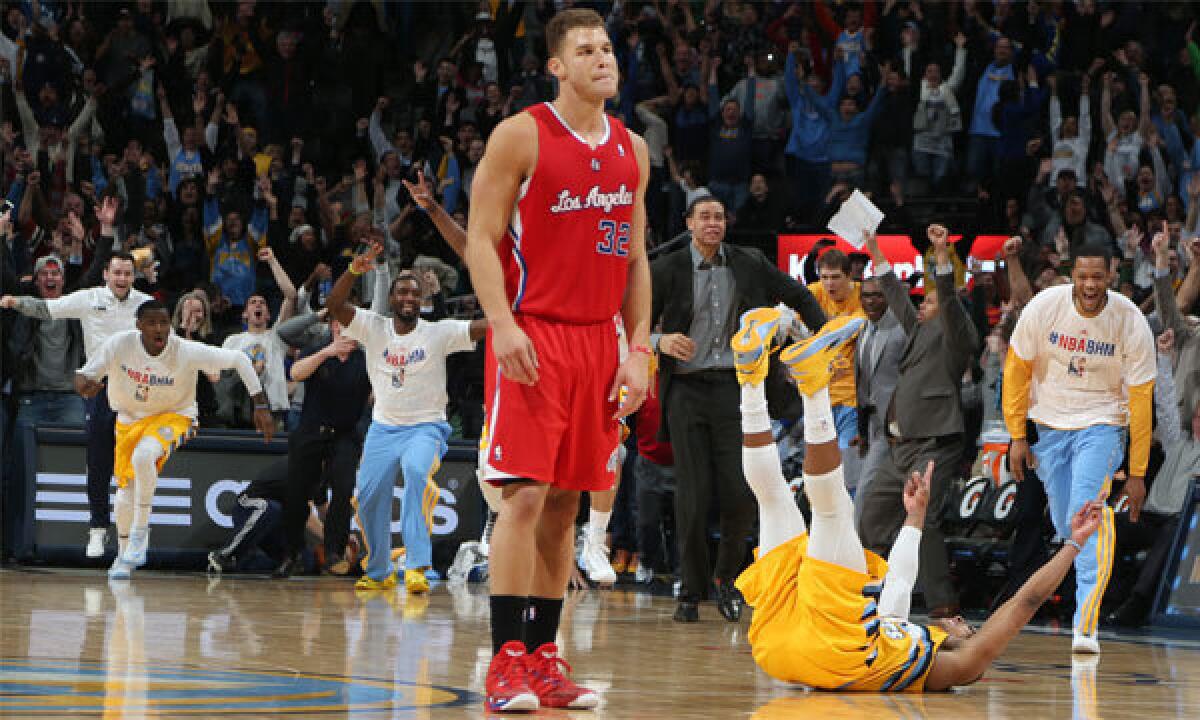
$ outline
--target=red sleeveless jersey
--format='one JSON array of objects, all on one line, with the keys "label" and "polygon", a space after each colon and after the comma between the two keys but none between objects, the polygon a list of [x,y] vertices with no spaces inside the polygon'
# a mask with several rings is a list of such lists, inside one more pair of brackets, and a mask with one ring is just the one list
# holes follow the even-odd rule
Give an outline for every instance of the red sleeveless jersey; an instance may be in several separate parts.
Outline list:
[{"label": "red sleeveless jersey", "polygon": [[533,173],[523,184],[513,213],[508,236],[500,248],[508,296],[514,312],[561,322],[579,324],[610,322],[621,308],[626,288],[635,196],[639,180],[639,168],[629,132],[618,119],[605,115],[606,133],[594,150],[560,118],[551,104],[544,103],[528,109],[538,128],[537,164]]}]

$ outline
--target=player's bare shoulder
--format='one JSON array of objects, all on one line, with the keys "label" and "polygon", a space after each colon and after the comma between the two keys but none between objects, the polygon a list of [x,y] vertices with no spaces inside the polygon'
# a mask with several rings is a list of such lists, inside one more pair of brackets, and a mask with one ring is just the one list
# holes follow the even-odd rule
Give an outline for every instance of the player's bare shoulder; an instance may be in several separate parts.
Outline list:
[{"label": "player's bare shoulder", "polygon": [[538,130],[536,120],[527,112],[521,112],[505,119],[497,125],[488,139],[482,162],[499,161],[509,168],[518,167],[525,171],[523,174],[528,175],[536,165],[538,146]]}]

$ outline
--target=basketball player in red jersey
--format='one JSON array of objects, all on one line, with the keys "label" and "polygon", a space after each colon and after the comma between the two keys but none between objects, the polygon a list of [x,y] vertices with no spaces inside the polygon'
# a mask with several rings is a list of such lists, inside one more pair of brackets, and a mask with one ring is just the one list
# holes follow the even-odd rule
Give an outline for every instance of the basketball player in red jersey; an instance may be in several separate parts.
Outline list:
[{"label": "basketball player in red jersey", "polygon": [[[493,657],[486,681],[487,708],[494,711],[530,711],[540,707],[593,708],[600,702],[596,693],[572,683],[554,642],[573,559],[573,527],[580,491],[607,490],[615,479],[618,419],[638,409],[648,387],[651,280],[644,244],[644,194],[649,174],[646,143],[604,112],[605,101],[617,94],[618,68],[601,16],[590,10],[574,9],[559,13],[547,24],[548,70],[559,80],[557,100],[538,105],[501,123],[493,132],[475,175],[465,257],[479,301],[490,323],[489,364],[496,374],[489,380],[487,480],[503,487],[503,502],[492,537],[490,562]],[[619,363],[614,317],[621,313],[630,346],[629,358]],[[621,386],[628,388],[624,402],[617,406]]]}]

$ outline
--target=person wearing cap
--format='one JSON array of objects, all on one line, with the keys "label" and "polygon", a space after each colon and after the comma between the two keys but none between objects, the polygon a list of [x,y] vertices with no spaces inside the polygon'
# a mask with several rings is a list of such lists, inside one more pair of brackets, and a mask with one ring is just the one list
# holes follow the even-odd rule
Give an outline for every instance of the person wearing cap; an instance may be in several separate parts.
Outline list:
[{"label": "person wearing cap", "polygon": [[[107,339],[119,333],[134,329],[136,308],[151,297],[133,287],[135,271],[133,257],[126,252],[113,252],[103,266],[103,285],[81,289],[64,296],[49,298],[6,295],[0,298],[0,308],[14,309],[23,315],[43,320],[75,319],[80,321],[87,359],[94,357]],[[88,491],[90,526],[86,553],[89,558],[99,558],[104,554],[107,529],[110,524],[109,489],[113,472],[116,413],[109,406],[106,389],[102,389],[85,401],[85,430],[87,435]],[[112,247],[118,201],[108,196],[96,213],[101,225],[101,246]]]},{"label": "person wearing cap", "polygon": [[[733,584],[745,556],[745,541],[755,521],[755,503],[741,471],[740,392],[729,343],[742,312],[782,302],[795,309],[812,332],[823,325],[827,317],[810,291],[771,263],[760,251],[726,243],[726,208],[714,195],[701,195],[689,205],[686,221],[692,237],[690,244],[658,257],[652,264],[653,293],[651,327],[661,324],[661,331],[650,338],[662,359],[660,388],[663,416],[660,435],[673,443],[678,480],[675,501],[682,582],[675,621],[692,623],[699,619],[698,604],[706,598],[715,573],[718,582],[717,605],[723,616],[732,623],[739,619],[742,605]],[[707,544],[708,513],[714,494],[719,497],[721,539],[714,565],[710,567]]]},{"label": "person wearing cap", "polygon": [[[12,480],[6,486],[5,506],[18,509],[9,516],[15,518],[16,528],[12,537],[24,538],[24,524],[32,515],[32,482],[25,474],[25,441],[30,430],[46,423],[58,423],[83,426],[85,413],[82,399],[74,393],[73,379],[75,370],[84,363],[83,329],[77,319],[45,319],[17,314],[5,339],[13,365],[13,386],[17,409],[11,458]],[[34,267],[33,294],[42,301],[63,297],[65,263],[56,255],[47,255],[38,259]]]}]

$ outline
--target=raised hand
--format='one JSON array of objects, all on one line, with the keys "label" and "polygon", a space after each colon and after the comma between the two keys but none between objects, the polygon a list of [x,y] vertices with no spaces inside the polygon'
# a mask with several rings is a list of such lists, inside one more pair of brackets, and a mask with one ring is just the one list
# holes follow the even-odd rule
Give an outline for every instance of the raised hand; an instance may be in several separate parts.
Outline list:
[{"label": "raised hand", "polygon": [[439,294],[441,291],[440,281],[437,274],[432,268],[428,268],[421,274],[421,278],[426,290],[430,296]]},{"label": "raised hand", "polygon": [[383,253],[383,246],[380,242],[376,241],[371,243],[367,249],[362,253],[355,256],[350,263],[350,269],[357,274],[362,274],[374,268],[376,263],[376,259]]},{"label": "raised hand", "polygon": [[904,488],[903,501],[905,509],[909,516],[920,516],[922,520],[930,498],[931,479],[935,464],[931,459],[927,464],[924,473],[913,471]]},{"label": "raised hand", "polygon": [[1167,221],[1163,220],[1161,231],[1155,233],[1151,241],[1152,248],[1157,256],[1164,256],[1168,250],[1170,245],[1170,234]]},{"label": "raised hand", "polygon": [[[78,215],[71,211],[68,215],[68,226],[70,234],[73,239],[82,239],[85,234],[85,229]],[[7,213],[5,213],[5,217],[7,220]]]},{"label": "raised hand", "polygon": [[407,178],[402,178],[402,182],[410,194],[415,204],[427,211],[433,209],[436,203],[432,188],[427,181],[424,174],[423,169],[418,169],[418,182],[415,184],[409,182]]},{"label": "raised hand", "polygon": [[273,250],[271,247],[267,246],[260,249],[257,254],[257,259],[261,262],[271,263],[275,258]]},{"label": "raised hand", "polygon": [[110,227],[115,225],[119,202],[117,198],[112,196],[106,196],[95,212],[97,218],[103,228]]},{"label": "raised hand", "polygon": [[927,236],[936,254],[944,254],[948,252],[948,238],[949,236],[947,228],[939,224],[931,224],[927,229]]}]

